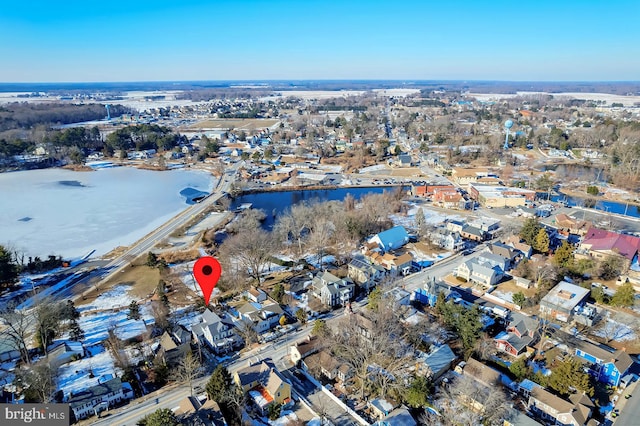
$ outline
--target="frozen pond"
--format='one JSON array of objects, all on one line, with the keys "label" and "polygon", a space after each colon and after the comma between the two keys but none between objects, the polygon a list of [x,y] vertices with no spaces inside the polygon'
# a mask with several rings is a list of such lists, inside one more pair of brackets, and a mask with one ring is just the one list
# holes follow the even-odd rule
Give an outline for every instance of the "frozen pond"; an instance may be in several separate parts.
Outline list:
[{"label": "frozen pond", "polygon": [[65,258],[80,257],[95,249],[97,257],[120,245],[129,245],[148,233],[188,206],[186,196],[193,191],[187,189],[210,192],[215,178],[208,173],[200,171],[178,170],[160,172],[124,167],[118,167],[89,172],[77,172],[60,169],[49,169],[4,173],[0,173],[0,244],[20,249],[30,256],[44,257],[51,254],[61,255]]}]

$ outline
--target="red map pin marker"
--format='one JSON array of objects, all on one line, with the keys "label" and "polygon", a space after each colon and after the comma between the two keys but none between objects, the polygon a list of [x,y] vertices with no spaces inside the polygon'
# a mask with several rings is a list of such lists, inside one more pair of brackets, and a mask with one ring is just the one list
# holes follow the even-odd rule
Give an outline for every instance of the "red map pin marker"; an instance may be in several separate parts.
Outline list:
[{"label": "red map pin marker", "polygon": [[203,293],[205,304],[209,305],[211,295],[220,277],[222,272],[220,263],[214,258],[210,256],[204,256],[196,261],[193,268],[193,273]]}]

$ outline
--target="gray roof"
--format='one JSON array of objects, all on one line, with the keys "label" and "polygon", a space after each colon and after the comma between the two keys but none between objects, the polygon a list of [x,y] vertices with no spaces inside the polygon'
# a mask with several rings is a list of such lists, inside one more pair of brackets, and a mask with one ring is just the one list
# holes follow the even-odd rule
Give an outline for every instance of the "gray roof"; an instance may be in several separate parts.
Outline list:
[{"label": "gray roof", "polygon": [[95,399],[99,399],[108,394],[120,392],[123,386],[120,378],[115,378],[105,382],[91,387],[73,395],[68,401],[72,409],[83,405]]},{"label": "gray roof", "polygon": [[438,347],[434,350],[429,353],[425,359],[425,363],[428,365],[432,372],[436,377],[445,372],[443,370],[448,369],[453,361],[456,357],[452,350],[448,345],[444,344],[444,345]]}]

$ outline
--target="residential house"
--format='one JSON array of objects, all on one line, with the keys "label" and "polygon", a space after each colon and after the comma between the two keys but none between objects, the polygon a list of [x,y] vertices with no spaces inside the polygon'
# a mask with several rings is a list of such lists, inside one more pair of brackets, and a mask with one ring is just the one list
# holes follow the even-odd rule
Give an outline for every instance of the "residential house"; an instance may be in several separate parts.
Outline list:
[{"label": "residential house", "polygon": [[446,299],[451,292],[450,286],[442,281],[436,280],[434,276],[433,278],[425,283],[424,288],[419,288],[414,291],[412,298],[417,301],[428,305],[434,307],[436,303],[438,295],[442,292]]},{"label": "residential house", "polygon": [[407,252],[399,256],[396,256],[390,253],[386,253],[382,255],[379,261],[380,265],[392,273],[406,275],[409,273],[412,265],[413,258],[411,254]]},{"label": "residential house", "polygon": [[129,383],[122,382],[120,378],[115,378],[110,380],[88,388],[80,392],[71,395],[67,401],[76,419],[79,420],[84,419],[126,401],[130,400],[135,396]]},{"label": "residential house", "polygon": [[589,363],[589,373],[593,376],[600,382],[617,387],[622,379],[633,365],[635,361],[623,350],[618,350],[614,352],[614,350],[603,345],[597,345],[581,340],[576,343],[575,352],[576,356]]},{"label": "residential house", "polygon": [[330,380],[337,380],[344,383],[352,377],[352,370],[349,365],[339,361],[336,357],[326,350],[321,351],[307,356],[303,361],[303,369],[304,369],[315,374],[321,374]]},{"label": "residential house", "polygon": [[189,423],[190,419],[192,424],[196,424],[206,426],[228,426],[218,404],[213,400],[208,399],[202,402],[196,396],[187,396],[180,401],[177,408],[174,411],[177,417],[185,423]]},{"label": "residential house", "polygon": [[395,226],[395,227],[379,233],[372,237],[369,241],[377,244],[381,250],[386,252],[400,248],[409,242],[409,236],[406,230],[403,226]]},{"label": "residential house", "polygon": [[401,154],[397,156],[397,165],[401,167],[411,167],[412,165],[412,159],[410,154]]},{"label": "residential house", "polygon": [[520,252],[526,258],[530,258],[533,253],[532,247],[522,241],[519,236],[515,235],[511,235],[503,241],[504,244],[512,247]]},{"label": "residential house", "polygon": [[424,364],[425,362],[427,376],[433,381],[435,381],[445,373],[450,370],[453,362],[456,358],[456,356],[448,345],[446,344],[434,348],[428,353],[424,359]]},{"label": "residential house", "polygon": [[269,406],[273,403],[283,405],[291,403],[291,385],[285,377],[277,370],[273,364],[264,361],[260,363],[248,366],[240,369],[235,372],[233,377],[235,382],[242,390],[248,394],[255,404],[259,407],[263,414],[267,412]]},{"label": "residential house", "polygon": [[464,225],[460,231],[460,235],[462,238],[477,242],[480,242],[484,240],[486,236],[486,232],[476,227],[468,225]]},{"label": "residential house", "polygon": [[242,321],[246,324],[251,324],[258,333],[262,333],[267,331],[278,325],[281,317],[283,316],[283,311],[279,304],[269,298],[261,303],[253,302],[248,302],[238,308],[238,319]]},{"label": "residential house", "polygon": [[592,223],[589,221],[579,220],[567,215],[563,213],[555,215],[554,221],[559,233],[569,233],[584,236],[592,226]]},{"label": "residential house", "polygon": [[615,256],[620,258],[625,262],[621,274],[630,268],[636,271],[640,271],[640,266],[638,263],[638,252],[640,249],[640,237],[633,236],[595,228],[590,228],[587,232],[579,247],[579,252],[585,252],[592,257],[601,260],[605,259],[610,256]]},{"label": "residential house", "polygon": [[480,263],[486,264],[491,266],[500,268],[503,272],[508,270],[510,265],[510,260],[498,254],[493,254],[495,253],[485,251],[480,254],[477,258]]},{"label": "residential house", "polygon": [[489,171],[484,168],[456,168],[458,167],[452,169],[452,180],[457,184],[461,186],[465,186],[477,182],[478,178],[489,176]]},{"label": "residential house", "polygon": [[576,398],[576,402],[565,400],[557,396],[542,388],[534,388],[528,401],[528,410],[532,412],[546,422],[548,422],[559,425],[572,426],[582,426],[586,425],[592,413],[593,408],[593,403],[582,398],[581,394]]},{"label": "residential house", "polygon": [[486,287],[491,287],[499,282],[504,275],[504,271],[498,266],[491,265],[491,263],[483,262],[478,258],[474,258],[463,263],[454,271],[454,275],[463,279],[469,282],[480,284]]},{"label": "residential house", "polygon": [[186,355],[191,349],[189,340],[181,342],[174,340],[174,339],[169,332],[165,331],[161,337],[160,342],[156,356],[156,361],[169,366],[178,364]]},{"label": "residential house", "polygon": [[460,233],[466,224],[466,223],[461,221],[455,220],[447,220],[446,223],[446,229],[451,232]]},{"label": "residential house", "polygon": [[553,319],[565,322],[568,322],[577,306],[584,304],[590,293],[588,289],[562,281],[540,300],[540,310],[542,314],[547,314]]},{"label": "residential house", "polygon": [[47,355],[47,360],[52,369],[56,370],[60,366],[73,360],[84,356],[84,348],[82,343],[73,341],[64,341],[50,348]]},{"label": "residential house", "polygon": [[382,419],[389,415],[397,406],[394,402],[383,398],[377,398],[369,401],[369,405],[375,417],[379,419]]},{"label": "residential house", "polygon": [[409,411],[406,407],[403,406],[396,408],[389,413],[381,420],[375,423],[374,426],[417,426],[417,422],[415,420],[411,415]]},{"label": "residential house", "polygon": [[319,342],[316,336],[310,336],[310,335],[306,338],[297,342],[289,347],[289,352],[290,358],[293,363],[297,365],[299,361],[312,354],[318,352],[319,348]]},{"label": "residential house", "polygon": [[386,271],[382,266],[371,263],[363,259],[354,258],[348,265],[348,277],[352,279],[356,284],[368,291],[377,285],[384,275]]},{"label": "residential house", "polygon": [[199,344],[207,344],[211,349],[217,353],[221,353],[231,349],[233,345],[239,343],[239,337],[233,332],[231,323],[222,319],[216,314],[207,308],[201,317],[202,322],[194,325],[191,328],[194,340]]},{"label": "residential house", "polygon": [[514,248],[502,243],[496,242],[488,245],[489,250],[492,254],[501,256],[506,259],[505,271],[510,269],[514,267],[516,263],[517,259],[520,254],[520,252]]},{"label": "residential house", "polygon": [[313,278],[311,286],[313,295],[321,300],[323,304],[330,307],[343,306],[354,297],[355,284],[349,279],[351,278],[341,279],[326,271],[322,271]]},{"label": "residential house", "polygon": [[[429,234],[429,238],[432,243],[437,245],[442,248],[451,251],[458,251],[463,250],[465,246],[465,243],[458,232],[451,232],[447,231],[441,232],[436,231]],[[423,254],[431,254],[433,250],[426,250]],[[417,242],[413,247],[421,251],[419,246]]]},{"label": "residential house", "polygon": [[487,387],[492,388],[501,382],[501,373],[485,364],[478,361],[473,358],[469,358],[469,360],[465,362],[461,362],[455,370],[461,370],[461,374],[473,378],[474,380]]},{"label": "residential house", "polygon": [[506,328],[506,331],[498,334],[494,339],[498,349],[511,355],[517,357],[523,354],[536,343],[539,337],[537,331],[538,327],[538,323],[534,318],[515,312],[511,314],[512,319]]}]

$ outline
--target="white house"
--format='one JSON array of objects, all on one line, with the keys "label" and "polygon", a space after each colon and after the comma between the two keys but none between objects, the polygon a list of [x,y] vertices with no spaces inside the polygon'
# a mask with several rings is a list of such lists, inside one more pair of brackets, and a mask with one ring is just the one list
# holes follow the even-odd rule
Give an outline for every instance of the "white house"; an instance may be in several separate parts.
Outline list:
[{"label": "white house", "polygon": [[279,304],[268,298],[261,303],[255,302],[248,302],[238,308],[238,319],[247,323],[251,323],[258,333],[262,333],[267,331],[278,325],[279,321],[283,314],[283,311]]},{"label": "white house", "polygon": [[202,322],[198,324],[193,325],[191,329],[194,339],[201,344],[206,344],[217,352],[223,352],[229,349],[238,338],[233,331],[230,325],[222,320],[217,314],[207,309],[202,315]]},{"label": "white house", "polygon": [[341,305],[343,305],[353,298],[355,286],[350,278],[341,279],[326,271],[317,274],[312,281],[312,294],[320,299],[322,303],[330,307]]},{"label": "white house", "polygon": [[124,401],[130,400],[135,396],[129,383],[122,382],[120,378],[115,378],[105,382],[89,388],[71,396],[67,401],[77,420],[86,418],[112,407]]}]

